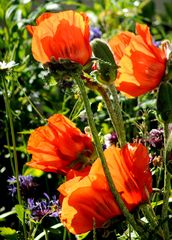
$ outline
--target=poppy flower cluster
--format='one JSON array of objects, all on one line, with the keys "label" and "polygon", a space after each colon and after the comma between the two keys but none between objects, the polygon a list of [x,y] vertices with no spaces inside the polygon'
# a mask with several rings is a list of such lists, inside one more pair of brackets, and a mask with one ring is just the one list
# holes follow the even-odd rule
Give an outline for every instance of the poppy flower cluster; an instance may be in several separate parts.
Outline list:
[{"label": "poppy flower cluster", "polygon": [[32,154],[32,158],[30,162],[27,162],[27,165],[31,167],[45,171],[54,172],[61,172],[66,173],[72,168],[77,169],[84,166],[84,164],[89,163],[90,157],[94,149],[92,141],[90,137],[83,133],[76,127],[74,123],[64,116],[60,114],[55,114],[48,119],[48,125],[39,127],[32,132],[29,139],[27,147],[28,152]]},{"label": "poppy flower cluster", "polygon": [[[49,118],[47,126],[40,127],[31,134],[28,144],[28,150],[32,155],[32,160],[26,165],[46,171],[66,173],[66,182],[59,186],[61,209],[60,218],[65,227],[73,234],[80,234],[92,230],[94,225],[98,228],[102,227],[105,222],[114,217],[121,215],[123,214],[114,199],[109,187],[101,162],[99,158],[90,166],[88,166],[81,170],[72,169],[73,163],[79,154],[85,150],[92,153],[93,147],[90,138],[81,132],[65,116],[56,114]],[[152,191],[152,179],[149,167],[149,158],[147,150],[142,144],[132,143],[134,144],[127,144],[121,149],[113,145],[107,148],[104,152],[106,160],[116,188],[129,211],[133,211],[138,205],[148,200],[149,195]]]},{"label": "poppy flower cluster", "polygon": [[[115,79],[115,85],[119,91],[123,92],[126,95],[132,97],[136,97],[155,89],[159,84],[165,73],[167,58],[164,49],[162,50],[153,43],[151,34],[148,26],[137,23],[136,26],[136,34],[125,31],[114,37],[108,42],[113,52],[115,61],[118,66],[118,71],[117,78]],[[36,26],[27,25],[27,29],[32,36],[32,52],[35,59],[40,62],[43,63],[51,62],[53,60],[58,61],[62,59],[64,60],[68,60],[84,65],[90,61],[92,53],[90,42],[90,33],[89,20],[86,14],[70,10],[62,12],[54,13],[46,12],[36,19]]]},{"label": "poppy flower cluster", "polygon": [[[91,138],[82,132],[68,119],[60,114],[56,114],[48,119],[48,125],[40,127],[33,131],[28,142],[28,152],[32,154],[32,160],[26,164],[31,167],[40,169],[44,171],[65,173],[67,181],[59,186],[61,209],[60,219],[69,231],[74,234],[80,234],[92,230],[94,225],[98,228],[102,227],[104,223],[110,219],[123,214],[122,213],[110,190],[101,162],[98,157],[91,166],[90,161],[94,148]],[[118,90],[130,96],[135,97],[139,96],[157,87],[165,73],[166,63],[165,52],[154,45],[152,39],[149,29],[146,25],[136,24],[136,34],[129,32],[124,32],[116,36],[109,41],[114,57],[116,63],[119,67],[115,84]],[[66,59],[84,65],[90,61],[92,53],[91,47],[89,42],[90,34],[88,18],[85,14],[72,11],[65,11],[57,13],[47,13],[43,14],[36,20],[37,26],[27,26],[28,31],[32,34],[32,52],[35,59],[42,63],[50,62],[54,60]],[[148,200],[149,195],[152,191],[152,179],[149,167],[149,156],[147,150],[142,144],[134,143],[132,144],[127,144],[121,149],[113,145],[107,148],[104,153],[114,184],[121,197],[129,211],[133,211],[138,205]]]}]

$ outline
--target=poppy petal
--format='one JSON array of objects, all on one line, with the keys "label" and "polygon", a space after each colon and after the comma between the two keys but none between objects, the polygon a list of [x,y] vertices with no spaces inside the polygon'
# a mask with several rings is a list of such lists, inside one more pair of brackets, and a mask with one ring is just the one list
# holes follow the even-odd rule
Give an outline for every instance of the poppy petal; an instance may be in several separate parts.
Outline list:
[{"label": "poppy petal", "polygon": [[136,35],[132,33],[125,32],[118,35],[110,40],[109,44],[112,45],[114,56],[116,60],[117,65],[119,66],[116,80],[115,81],[115,85],[119,91],[120,91],[128,97],[136,97],[148,92],[156,88],[160,83],[165,73],[166,65],[166,61],[165,52],[154,45],[152,41],[152,37],[150,33],[149,27],[145,25],[137,23],[136,26]]},{"label": "poppy petal", "polygon": [[81,14],[70,10],[66,11],[57,13],[45,13],[39,17],[36,21],[38,25],[34,27],[30,26],[27,27],[28,31],[33,35],[32,44],[32,52],[35,59],[43,63],[50,62],[53,56],[56,60],[63,59],[68,59],[72,61],[80,63],[82,65],[86,64],[90,58],[92,53],[91,48],[89,41],[89,25],[88,18],[85,14],[81,13]]},{"label": "poppy petal", "polygon": [[[93,164],[87,176],[77,176],[62,184],[57,190],[61,193],[60,198],[61,198],[62,210],[60,218],[65,227],[73,234],[79,234],[84,233],[93,229],[93,224],[97,228],[101,227],[107,221],[113,217],[121,215],[122,213],[114,199],[108,185],[102,166],[100,159],[97,159]],[[145,189],[147,189],[151,194],[152,190],[152,177],[148,166],[149,158],[146,148],[141,144],[127,144],[122,149],[112,146],[104,151],[105,157],[114,182],[117,190],[120,194],[129,211],[133,210],[141,203],[145,201],[149,198]]]},{"label": "poppy petal", "polygon": [[[84,162],[84,157],[88,161],[93,151],[93,145],[90,137],[83,133],[67,118],[60,114],[55,114],[48,119],[48,125],[40,127],[34,130],[30,136],[27,148],[28,152],[32,154],[32,158],[30,162],[27,163],[28,166],[40,169],[44,171],[59,172],[67,173],[71,168],[75,168],[85,167]],[[81,160],[80,158],[81,154],[82,156]]]}]

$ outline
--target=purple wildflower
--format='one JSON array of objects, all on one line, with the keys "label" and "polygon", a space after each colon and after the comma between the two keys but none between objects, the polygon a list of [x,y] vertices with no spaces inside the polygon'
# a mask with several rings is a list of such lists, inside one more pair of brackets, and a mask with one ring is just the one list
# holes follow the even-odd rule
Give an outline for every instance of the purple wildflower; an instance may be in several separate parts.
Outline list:
[{"label": "purple wildflower", "polygon": [[153,42],[154,46],[159,47],[160,47],[161,43],[161,41],[159,41],[153,40]]},{"label": "purple wildflower", "polygon": [[151,147],[159,148],[159,149],[163,147],[164,139],[164,133],[163,129],[152,129],[149,133],[148,141]]},{"label": "purple wildflower", "polygon": [[97,27],[95,27],[91,26],[90,31],[90,41],[91,41],[96,38],[101,38],[102,34],[101,30]]},{"label": "purple wildflower", "polygon": [[8,188],[9,192],[12,197],[14,197],[17,191],[17,189],[15,185],[9,185]]},{"label": "purple wildflower", "polygon": [[[33,193],[37,186],[37,185],[34,181],[32,176],[28,175],[29,176],[25,176],[19,175],[19,181],[20,189],[22,197],[26,197]],[[16,183],[17,181],[16,182],[16,177],[12,176],[14,177],[9,177],[7,181],[9,185],[8,187],[9,193],[13,198],[17,191]]]},{"label": "purple wildflower", "polygon": [[53,196],[51,200],[48,194],[44,193],[44,198],[38,199],[40,200],[35,200],[32,198],[28,198],[27,203],[27,207],[31,212],[31,216],[34,220],[38,221],[42,219],[42,218],[46,216],[53,217],[58,217],[59,215],[59,208],[60,210],[59,202],[56,198],[56,196]]},{"label": "purple wildflower", "polygon": [[106,134],[104,137],[104,142],[103,149],[105,149],[109,147],[113,144],[116,144],[118,140],[117,135],[114,131],[113,133]]}]

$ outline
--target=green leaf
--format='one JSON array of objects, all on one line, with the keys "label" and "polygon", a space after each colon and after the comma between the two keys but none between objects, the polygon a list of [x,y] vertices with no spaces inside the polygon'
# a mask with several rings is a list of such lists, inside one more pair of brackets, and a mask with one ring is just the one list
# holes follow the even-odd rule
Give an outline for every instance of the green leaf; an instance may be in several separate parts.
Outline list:
[{"label": "green leaf", "polygon": [[50,76],[49,80],[48,78],[49,82],[49,86],[53,86],[57,85],[57,82],[54,76]]},{"label": "green leaf", "polygon": [[42,171],[37,169],[31,168],[27,168],[23,175],[25,176],[30,175],[34,177],[40,177],[45,173]]},{"label": "green leaf", "polygon": [[88,232],[83,234],[77,235],[77,239],[80,240],[84,240],[82,239],[86,238],[89,233],[90,232]]},{"label": "green leaf", "polygon": [[[27,153],[25,144],[24,146],[22,146],[16,147],[16,151]],[[10,147],[6,145],[3,146],[6,148],[12,150],[14,150],[14,147],[10,146]]]},{"label": "green leaf", "polygon": [[4,238],[7,239],[16,240],[17,239],[17,235],[16,230],[9,227],[0,227],[0,236],[6,237]]},{"label": "green leaf", "polygon": [[30,134],[35,130],[31,129],[29,130],[24,130],[17,133],[20,134],[27,134],[25,135]]},{"label": "green leaf", "polygon": [[15,208],[18,219],[20,220],[23,225],[24,222],[24,218],[25,210],[23,206],[24,205],[18,205],[20,204],[16,205],[15,204]]}]

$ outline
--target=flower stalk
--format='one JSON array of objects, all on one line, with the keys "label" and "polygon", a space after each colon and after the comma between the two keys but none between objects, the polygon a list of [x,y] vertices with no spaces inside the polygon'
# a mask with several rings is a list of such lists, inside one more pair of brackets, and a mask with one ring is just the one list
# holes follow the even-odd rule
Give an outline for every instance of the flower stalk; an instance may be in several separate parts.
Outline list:
[{"label": "flower stalk", "polygon": [[100,159],[101,160],[105,175],[107,179],[108,184],[113,196],[119,207],[129,223],[132,225],[135,230],[136,231],[144,238],[142,239],[146,239],[145,233],[144,233],[143,229],[139,226],[137,224],[134,218],[130,213],[122,200],[120,195],[115,186],[110,172],[104,155],[101,144],[99,139],[97,130],[95,124],[92,110],[91,109],[90,103],[85,89],[85,86],[82,79],[81,79],[79,75],[75,76],[75,80],[79,88],[85,107],[88,119],[89,124],[96,147],[97,153]]},{"label": "flower stalk", "polygon": [[113,110],[115,113],[117,117],[118,122],[118,126],[121,144],[121,146],[124,146],[126,143],[126,135],[125,131],[123,118],[122,115],[121,108],[120,106],[118,97],[116,88],[114,84],[112,83],[108,85],[108,88],[112,96],[113,106],[114,104]]},{"label": "flower stalk", "polygon": [[141,206],[141,209],[144,215],[147,219],[149,223],[150,224],[149,229],[150,232],[154,232],[156,236],[157,235],[160,236],[162,240],[166,239],[164,237],[164,233],[162,229],[158,224],[158,220],[154,212],[150,203],[148,204],[146,203]]},{"label": "flower stalk", "polygon": [[[16,144],[14,128],[12,116],[11,112],[10,103],[8,96],[8,92],[5,78],[5,74],[2,74],[1,77],[4,89],[4,98],[5,104],[7,115],[9,119],[10,128],[11,132],[11,135],[13,147],[14,167],[15,171],[16,182],[17,188],[17,198],[20,205],[22,205],[22,202],[20,189],[19,176],[18,161],[17,157]],[[27,235],[25,221],[23,221],[23,228],[24,236],[25,240],[27,239]]]},{"label": "flower stalk", "polygon": [[170,190],[170,179],[171,179],[169,171],[168,173],[167,165],[168,161],[167,148],[167,141],[169,136],[169,132],[168,123],[164,122],[164,148],[165,146],[164,153],[164,185],[163,198],[162,215],[162,222],[164,222],[163,226],[165,238],[166,240],[170,240],[169,232],[168,221],[168,208],[169,204]]},{"label": "flower stalk", "polygon": [[[118,137],[119,144],[121,147],[125,145],[126,143],[126,139],[124,125],[121,121],[123,122],[122,117],[122,115],[118,113],[121,110],[117,110],[117,108],[113,106],[112,102],[110,98],[106,88],[105,88],[100,84],[98,82],[86,81],[86,86],[91,89],[94,90],[98,91],[103,98],[104,101],[110,118],[115,131]],[[120,120],[119,122],[119,115],[121,115]],[[120,128],[124,127],[123,128],[123,129]],[[119,108],[119,103],[118,106]]]},{"label": "flower stalk", "polygon": [[14,164],[15,169],[15,173],[17,188],[17,195],[19,204],[22,204],[20,190],[19,177],[18,164],[16,148],[16,143],[15,138],[14,127],[12,117],[10,106],[10,103],[8,98],[8,94],[6,82],[4,78],[6,78],[4,77],[6,76],[2,77],[2,79],[4,90],[4,97],[6,109],[7,115],[9,119],[9,121],[11,133],[13,148]]}]

